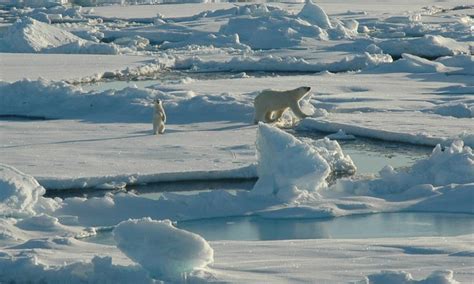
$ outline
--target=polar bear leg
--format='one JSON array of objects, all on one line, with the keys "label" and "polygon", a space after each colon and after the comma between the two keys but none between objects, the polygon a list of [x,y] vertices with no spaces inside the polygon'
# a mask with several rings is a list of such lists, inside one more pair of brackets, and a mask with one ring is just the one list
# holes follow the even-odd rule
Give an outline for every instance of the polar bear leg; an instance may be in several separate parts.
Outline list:
[{"label": "polar bear leg", "polygon": [[158,133],[161,134],[163,134],[165,131],[165,124],[163,123],[161,123],[158,129]]},{"label": "polar bear leg", "polygon": [[264,121],[267,123],[270,123],[274,121],[273,116],[274,111],[273,113],[273,111],[270,111],[266,112]]},{"label": "polar bear leg", "polygon": [[158,132],[158,125],[156,121],[153,121],[153,133],[155,136]]},{"label": "polar bear leg", "polygon": [[310,116],[306,114],[301,110],[301,109],[298,103],[299,102],[292,102],[289,107],[296,116],[301,119]]},{"label": "polar bear leg", "polygon": [[258,124],[259,121],[265,121],[266,110],[263,109],[257,105],[255,105],[254,122],[254,123]]},{"label": "polar bear leg", "polygon": [[283,108],[283,109],[278,110],[273,113],[275,114],[273,118],[275,122],[276,121],[280,120],[280,119],[287,108]]}]

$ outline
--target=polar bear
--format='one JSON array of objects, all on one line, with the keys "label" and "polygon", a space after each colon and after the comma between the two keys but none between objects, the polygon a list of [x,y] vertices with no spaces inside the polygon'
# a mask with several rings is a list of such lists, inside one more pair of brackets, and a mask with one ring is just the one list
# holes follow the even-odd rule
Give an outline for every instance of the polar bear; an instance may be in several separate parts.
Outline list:
[{"label": "polar bear", "polygon": [[255,112],[254,123],[261,121],[268,123],[271,123],[279,120],[285,111],[290,108],[297,117],[302,118],[309,116],[302,111],[299,105],[299,101],[312,89],[309,87],[300,87],[295,89],[283,91],[269,90],[264,90],[255,98],[254,103]]},{"label": "polar bear", "polygon": [[165,130],[166,116],[161,100],[155,98],[154,102],[154,106],[153,125],[153,135],[162,134],[166,131]]}]

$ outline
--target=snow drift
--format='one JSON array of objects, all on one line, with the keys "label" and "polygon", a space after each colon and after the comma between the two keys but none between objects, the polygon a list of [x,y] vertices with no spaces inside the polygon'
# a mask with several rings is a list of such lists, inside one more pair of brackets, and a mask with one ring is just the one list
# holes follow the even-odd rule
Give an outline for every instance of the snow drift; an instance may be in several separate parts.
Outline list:
[{"label": "snow drift", "polygon": [[19,115],[36,116],[50,118],[81,118],[113,120],[118,121],[126,119],[125,117],[143,119],[144,116],[151,117],[151,100],[159,92],[150,90],[142,90],[134,88],[126,88],[120,91],[112,90],[101,92],[86,92],[79,88],[68,84],[64,82],[54,82],[43,80],[31,81],[26,79],[9,84],[0,85],[0,100],[5,107],[3,115]]},{"label": "snow drift", "polygon": [[55,206],[55,201],[50,199],[46,199],[42,197],[46,190],[32,177],[21,172],[12,167],[6,165],[0,164],[0,215],[2,216],[25,217],[34,215],[43,209],[51,209]]},{"label": "snow drift", "polygon": [[403,53],[407,53],[418,56],[428,58],[436,58],[444,56],[449,56],[469,53],[469,48],[467,44],[458,42],[455,40],[450,38],[446,38],[442,36],[426,35],[424,37],[409,39],[395,39],[385,40],[376,44],[386,53],[399,58]]},{"label": "snow drift", "polygon": [[343,22],[338,21],[333,25],[324,10],[310,0],[308,0],[300,12],[295,15],[288,12],[280,8],[266,9],[265,11],[257,14],[243,16],[231,17],[226,25],[221,26],[219,33],[230,35],[236,34],[240,37],[240,42],[249,46],[253,49],[273,49],[293,47],[301,45],[303,38],[307,38],[321,40],[351,38],[357,35],[358,23],[356,20],[352,20]]},{"label": "snow drift", "polygon": [[392,200],[415,200],[422,197],[427,198],[415,204],[410,205],[407,210],[416,211],[440,211],[470,213],[474,212],[472,201],[474,197],[474,155],[471,148],[464,145],[462,141],[454,141],[452,145],[444,149],[439,144],[435,147],[430,157],[419,161],[406,171],[398,171],[389,165],[380,171],[380,177],[372,180],[342,180],[337,183],[334,190],[346,193],[350,195],[370,196]]},{"label": "snow drift", "polygon": [[298,140],[291,135],[284,132],[274,127],[261,123],[259,123],[257,138],[257,156],[258,162],[257,171],[259,178],[252,191],[253,194],[262,195],[274,195],[283,201],[290,202],[295,200],[312,198],[317,195],[318,190],[326,186],[326,179],[330,173],[330,167],[326,160],[311,146]]},{"label": "snow drift", "polygon": [[[252,99],[250,95],[244,98],[227,94],[198,95],[193,92],[178,91],[165,93],[157,90],[132,88],[129,87],[121,90],[110,90],[99,92],[88,92],[62,81],[54,82],[40,79],[33,81],[25,79],[14,83],[0,84],[0,102],[4,107],[0,114],[5,115],[35,116],[49,118],[77,118],[88,120],[107,122],[149,122],[152,116],[153,98],[157,97],[163,100],[166,111],[170,118],[169,123],[176,123],[220,120],[239,121],[250,121],[253,112]],[[216,109],[217,105],[222,106]]]},{"label": "snow drift", "polygon": [[130,220],[122,222],[114,229],[113,234],[118,247],[121,251],[144,268],[150,272],[151,276],[164,280],[173,281],[179,280],[188,273],[198,268],[202,268],[213,262],[213,250],[203,238],[196,234],[174,227],[170,220],[155,221],[149,218],[145,218],[137,220]]},{"label": "snow drift", "polygon": [[306,20],[312,24],[324,29],[332,28],[329,18],[323,9],[314,3],[310,0],[307,0],[301,11],[298,13],[298,17],[299,17]]},{"label": "snow drift", "polygon": [[370,284],[456,284],[460,283],[453,278],[453,271],[449,270],[443,270],[439,271],[435,271],[428,276],[424,279],[420,280],[415,280],[411,274],[407,272],[403,271],[383,271],[379,273],[372,274],[366,277],[365,283]]},{"label": "snow drift", "polygon": [[8,29],[0,41],[0,51],[4,52],[25,53],[74,53],[97,54],[116,54],[120,52],[115,45],[87,41],[76,36],[69,32],[45,23],[26,17],[19,20]]},{"label": "snow drift", "polygon": [[202,72],[238,72],[255,71],[278,72],[319,72],[323,71],[336,72],[341,72],[356,71],[364,69],[370,69],[380,65],[384,65],[393,62],[392,58],[388,55],[382,54],[374,54],[364,53],[353,56],[349,56],[339,61],[327,63],[311,63],[301,58],[291,57],[282,57],[271,55],[260,58],[248,56],[234,57],[228,61],[205,61],[198,57],[184,58],[175,57],[169,65],[172,68],[180,70],[190,70]]}]

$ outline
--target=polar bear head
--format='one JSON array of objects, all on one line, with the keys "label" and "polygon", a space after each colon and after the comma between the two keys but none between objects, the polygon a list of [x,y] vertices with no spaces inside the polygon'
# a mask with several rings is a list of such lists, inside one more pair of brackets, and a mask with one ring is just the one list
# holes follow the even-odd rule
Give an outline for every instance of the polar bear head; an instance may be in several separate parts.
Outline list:
[{"label": "polar bear head", "polygon": [[311,89],[311,87],[303,86],[298,88],[297,88],[289,92],[292,92],[296,96],[298,100],[304,97]]},{"label": "polar bear head", "polygon": [[156,98],[153,100],[153,101],[155,105],[162,105],[162,101],[160,99]]}]

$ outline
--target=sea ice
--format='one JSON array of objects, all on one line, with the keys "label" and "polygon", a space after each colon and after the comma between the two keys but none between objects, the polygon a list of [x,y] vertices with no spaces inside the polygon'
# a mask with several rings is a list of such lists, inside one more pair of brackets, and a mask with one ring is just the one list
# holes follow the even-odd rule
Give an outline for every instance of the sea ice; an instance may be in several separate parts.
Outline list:
[{"label": "sea ice", "polygon": [[170,220],[164,220],[158,221],[147,218],[124,221],[117,225],[113,232],[118,248],[133,260],[149,271],[152,276],[162,280],[175,281],[185,278],[185,274],[190,272],[195,269],[202,268],[213,262],[213,250],[207,242],[203,238],[196,234],[174,227]]},{"label": "sea ice", "polygon": [[441,271],[435,271],[426,278],[421,280],[415,280],[411,274],[407,272],[403,271],[383,271],[379,273],[373,274],[366,277],[366,282],[364,283],[371,284],[456,284],[460,283],[453,278],[453,271],[447,270]]},{"label": "sea ice", "polygon": [[[55,207],[55,201],[50,199],[46,199],[42,197],[46,190],[31,176],[24,174],[12,167],[6,165],[0,164],[0,216],[6,216],[23,217],[32,216],[43,209],[51,209]],[[41,224],[46,222],[40,221]]]},{"label": "sea ice", "polygon": [[285,202],[291,202],[300,199],[309,199],[314,198],[317,194],[318,189],[326,186],[326,179],[330,173],[330,167],[327,161],[311,146],[298,140],[291,135],[280,130],[259,122],[259,127],[257,139],[257,156],[258,162],[257,171],[259,178],[252,191],[253,194],[262,195],[274,195]]},{"label": "sea ice", "polygon": [[24,17],[8,28],[0,42],[0,51],[5,52],[34,53],[73,53],[106,54],[115,54],[119,53],[118,48],[114,45],[102,43],[96,43],[82,39],[69,32],[48,24],[40,22],[31,18]]}]

